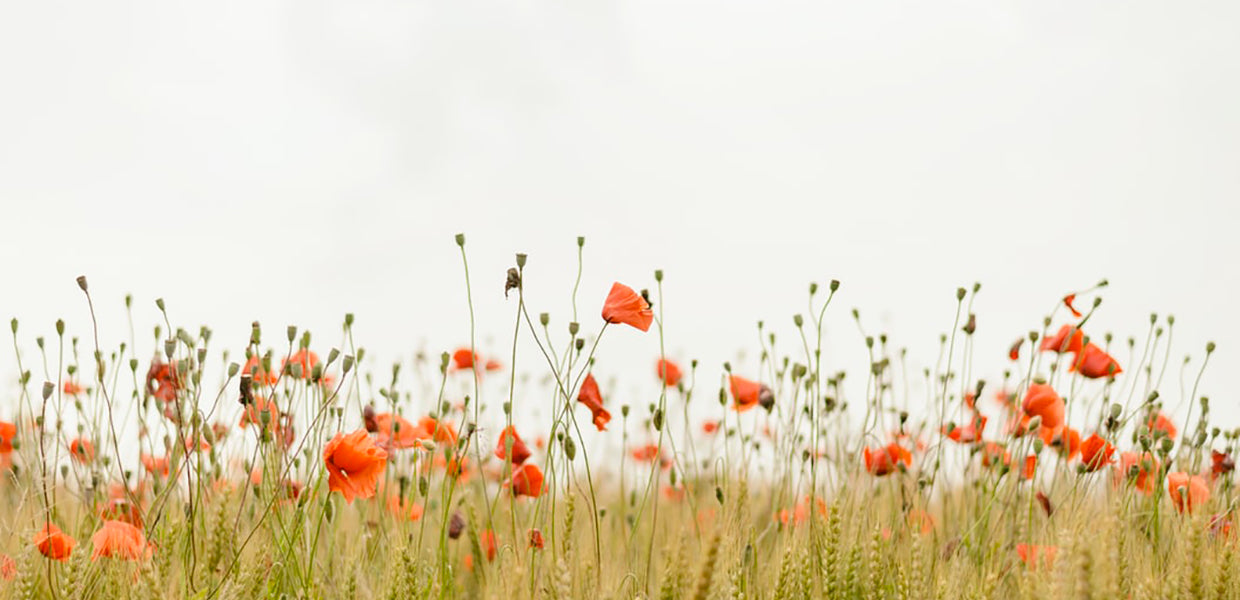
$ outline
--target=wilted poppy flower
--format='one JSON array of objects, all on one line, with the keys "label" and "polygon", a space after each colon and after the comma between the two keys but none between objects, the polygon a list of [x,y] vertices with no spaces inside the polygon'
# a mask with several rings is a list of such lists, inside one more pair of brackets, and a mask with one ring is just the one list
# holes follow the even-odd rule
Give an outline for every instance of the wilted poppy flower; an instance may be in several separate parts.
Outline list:
[{"label": "wilted poppy flower", "polygon": [[525,496],[536,498],[542,494],[544,477],[541,471],[534,463],[526,463],[515,469],[512,474],[510,486],[514,496]]},{"label": "wilted poppy flower", "polygon": [[1045,513],[1047,517],[1051,517],[1054,511],[1050,499],[1044,492],[1039,490],[1035,496],[1036,499]]},{"label": "wilted poppy flower", "polygon": [[251,375],[252,383],[261,386],[269,386],[274,385],[277,381],[277,376],[264,369],[260,357],[256,354],[251,355],[242,369],[242,375],[247,374]]},{"label": "wilted poppy flower", "polygon": [[1069,309],[1072,314],[1074,318],[1079,318],[1083,316],[1081,312],[1075,308],[1073,304],[1076,298],[1076,294],[1072,293],[1065,296],[1062,301],[1065,306]]},{"label": "wilted poppy flower", "polygon": [[1091,341],[1077,354],[1070,366],[1070,370],[1078,372],[1083,376],[1089,378],[1095,378],[1112,377],[1123,372],[1123,370],[1115,359]]},{"label": "wilted poppy flower", "polygon": [[1155,475],[1159,468],[1159,461],[1149,452],[1141,453],[1133,451],[1120,452],[1119,463],[1115,475],[1115,480],[1133,479],[1135,488],[1148,495],[1154,492],[1156,484]]},{"label": "wilted poppy flower", "polygon": [[54,524],[46,523],[44,527],[36,533],[33,539],[33,543],[44,556],[53,560],[66,561],[71,554],[76,544],[76,540],[66,534]]},{"label": "wilted poppy flower", "polygon": [[113,520],[103,521],[99,530],[94,533],[91,539],[94,549],[91,557],[92,561],[96,560],[101,557],[109,557],[130,560],[139,560],[149,555],[149,548],[144,535],[140,529],[129,523]]},{"label": "wilted poppy flower", "polygon": [[739,412],[746,411],[760,404],[769,411],[774,402],[773,392],[767,385],[744,378],[737,375],[730,375],[729,380],[730,389],[734,402],[733,407]]},{"label": "wilted poppy flower", "polygon": [[539,529],[530,529],[528,532],[528,547],[532,549],[544,549],[545,543],[543,535]]},{"label": "wilted poppy flower", "polygon": [[615,281],[605,301],[602,311],[602,318],[609,323],[621,323],[630,325],[644,332],[648,330],[653,320],[653,314],[647,301],[641,296],[625,285]]},{"label": "wilted poppy flower", "polygon": [[349,434],[337,434],[324,448],[323,459],[329,472],[329,490],[340,492],[350,504],[354,498],[369,498],[374,495],[376,485],[386,466],[387,454],[383,449],[377,446],[364,429],[360,429]]},{"label": "wilted poppy flower", "polygon": [[895,442],[883,447],[872,449],[868,447],[864,448],[863,455],[866,470],[876,476],[884,476],[898,469],[898,465],[902,463],[907,467],[911,466],[912,458],[911,452]]},{"label": "wilted poppy flower", "polygon": [[1235,469],[1235,462],[1229,454],[1212,450],[1211,455],[1212,464],[1211,467],[1211,473],[1212,477],[1216,478],[1221,475],[1231,472]]},{"label": "wilted poppy flower", "polygon": [[1029,386],[1023,404],[1023,410],[1027,415],[1041,417],[1041,426],[1055,430],[1063,424],[1065,409],[1063,401],[1050,385],[1042,383],[1034,383]]},{"label": "wilted poppy flower", "polygon": [[1158,432],[1162,432],[1170,439],[1174,440],[1177,434],[1177,430],[1171,419],[1164,414],[1160,412],[1156,414],[1151,414],[1147,422],[1147,427],[1151,433]]},{"label": "wilted poppy flower", "polygon": [[1040,346],[1040,350],[1045,351],[1053,351],[1057,353],[1075,353],[1080,351],[1084,344],[1084,332],[1076,326],[1065,324],[1060,329],[1055,336],[1044,338]]},{"label": "wilted poppy flower", "polygon": [[683,374],[679,366],[669,360],[663,359],[659,359],[656,364],[656,373],[658,378],[668,387],[674,387],[680,384]]},{"label": "wilted poppy flower", "polygon": [[1115,448],[1096,432],[1082,442],[1080,451],[1082,462],[1082,466],[1085,471],[1092,472],[1112,463]]},{"label": "wilted poppy flower", "polygon": [[80,438],[75,438],[69,444],[69,453],[73,460],[83,464],[92,462],[95,456],[95,450],[92,443],[88,440]]},{"label": "wilted poppy flower", "polygon": [[290,365],[298,365],[300,368],[299,379],[308,379],[311,377],[314,367],[319,364],[319,358],[317,354],[307,349],[300,349],[282,362],[282,370]]},{"label": "wilted poppy flower", "polygon": [[458,512],[454,512],[450,518],[448,526],[448,535],[450,539],[458,539],[462,533],[466,524],[464,517]]},{"label": "wilted poppy flower", "polygon": [[1032,545],[1020,543],[1016,545],[1015,549],[1019,557],[1029,568],[1034,569],[1040,566],[1048,569],[1052,567],[1058,548],[1051,545]]},{"label": "wilted poppy flower", "polygon": [[180,387],[180,382],[173,365],[163,362],[156,358],[151,364],[146,375],[146,391],[159,400],[166,402],[172,402],[176,397],[176,393]]},{"label": "wilted poppy flower", "polygon": [[1190,476],[1183,472],[1175,472],[1167,475],[1168,491],[1172,501],[1178,511],[1182,513],[1186,511],[1190,512],[1209,501],[1210,497],[1210,489],[1204,478],[1199,476]]},{"label": "wilted poppy flower", "polygon": [[588,407],[592,414],[592,420],[598,431],[604,431],[611,418],[610,413],[602,407],[603,401],[600,390],[596,381],[593,377],[592,373],[588,373],[580,388],[577,400]]},{"label": "wilted poppy flower", "polygon": [[494,452],[495,456],[501,460],[505,460],[515,465],[523,464],[532,454],[526,445],[521,439],[513,426],[508,426],[502,432]]},{"label": "wilted poppy flower", "polygon": [[150,474],[163,477],[167,477],[169,473],[169,462],[167,457],[158,457],[145,453],[141,453],[140,458],[144,468]]}]

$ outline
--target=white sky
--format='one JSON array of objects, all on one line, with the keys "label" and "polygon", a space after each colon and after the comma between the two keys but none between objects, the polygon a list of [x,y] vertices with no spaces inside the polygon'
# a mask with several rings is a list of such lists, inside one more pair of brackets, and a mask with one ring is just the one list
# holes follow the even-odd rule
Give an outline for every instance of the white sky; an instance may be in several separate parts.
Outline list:
[{"label": "white sky", "polygon": [[[1240,366],[1240,313],[1236,311],[1240,173],[1240,5],[1233,2],[654,2],[169,2],[0,2],[0,246],[5,260],[0,315],[21,317],[26,350],[61,316],[85,338],[88,314],[73,277],[88,274],[100,308],[105,346],[126,338],[122,295],[134,292],[141,340],[149,341],[156,296],[166,297],[174,322],[193,330],[205,322],[216,330],[216,346],[241,350],[252,319],[262,320],[272,341],[292,322],[319,333],[318,350],[335,341],[344,312],[358,314],[357,336],[381,364],[408,356],[414,349],[445,350],[469,340],[461,271],[452,234],[467,232],[482,332],[504,349],[513,324],[500,288],[514,251],[530,253],[527,279],[534,312],[550,311],[557,332],[564,331],[578,234],[587,236],[582,324],[595,331],[602,298],[613,279],[650,287],[654,268],[665,269],[669,353],[702,359],[708,378],[744,347],[753,366],[756,320],[767,319],[791,342],[791,313],[803,312],[808,281],[844,281],[831,322],[832,352],[854,370],[864,367],[864,348],[846,313],[857,305],[870,332],[888,331],[918,365],[934,361],[938,334],[951,326],[955,287],[980,280],[978,374],[998,378],[1011,339],[1036,326],[1060,295],[1107,277],[1112,283],[1093,330],[1144,336],[1149,311],[1178,316],[1175,354],[1199,353],[1210,338],[1220,345],[1202,391],[1215,397],[1216,412],[1240,425],[1233,389],[1222,386]],[[600,372],[649,387],[656,339],[624,330],[602,344]],[[0,369],[10,383],[15,372],[10,353]]]}]

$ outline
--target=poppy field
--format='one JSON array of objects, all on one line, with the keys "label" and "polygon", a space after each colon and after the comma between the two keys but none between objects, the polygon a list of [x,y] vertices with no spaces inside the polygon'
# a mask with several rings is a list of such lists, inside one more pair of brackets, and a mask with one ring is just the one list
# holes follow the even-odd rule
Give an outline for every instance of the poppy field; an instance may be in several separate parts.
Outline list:
[{"label": "poppy field", "polygon": [[[664,274],[614,283],[604,296],[571,289],[573,315],[552,315],[526,303],[526,256],[518,253],[505,273],[470,273],[465,237],[457,235],[471,327],[434,351],[397,361],[370,355],[353,335],[354,315],[345,315],[339,331],[319,333],[255,322],[248,340],[217,340],[209,327],[175,322],[159,299],[160,320],[123,339],[100,339],[96,299],[85,276],[76,281],[92,327],[70,332],[61,321],[50,334],[12,319],[12,372],[0,410],[0,586],[4,598],[622,599],[957,598],[1237,598],[1234,461],[1240,428],[1214,420],[1203,380],[1214,347],[1173,349],[1174,318],[1160,314],[1115,334],[1092,327],[1108,285],[1046,292],[1046,314],[1034,315],[1000,352],[973,344],[986,319],[972,308],[982,285],[941,290],[956,306],[925,369],[909,369],[906,353],[841,301],[848,287],[835,280],[808,283],[805,313],[757,324],[745,364],[704,364],[689,354],[670,354],[663,330]],[[846,373],[823,350],[833,336],[859,337],[870,368]],[[506,324],[475,323],[474,298],[502,294],[513,318]],[[597,351],[620,336],[639,340],[643,353],[614,366]],[[825,316],[850,312],[856,331],[825,331]],[[495,342],[478,342],[494,328]]]}]

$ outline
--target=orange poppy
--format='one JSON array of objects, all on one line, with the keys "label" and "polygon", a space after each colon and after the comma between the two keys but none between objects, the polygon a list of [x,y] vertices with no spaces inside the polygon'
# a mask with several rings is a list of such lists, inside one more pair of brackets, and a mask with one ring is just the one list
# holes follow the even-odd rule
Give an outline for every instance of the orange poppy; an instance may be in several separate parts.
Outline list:
[{"label": "orange poppy", "polygon": [[1045,568],[1052,568],[1058,547],[1050,545],[1032,545],[1020,543],[1016,545],[1015,549],[1019,557],[1029,568],[1034,569],[1039,567],[1039,565]]},{"label": "orange poppy", "polygon": [[64,394],[68,395],[75,396],[83,392],[84,388],[71,380],[65,380],[62,387]]},{"label": "orange poppy", "polygon": [[1162,432],[1170,439],[1175,440],[1177,433],[1177,429],[1171,419],[1164,414],[1160,412],[1156,414],[1151,414],[1147,422],[1147,428],[1151,433],[1158,432]]},{"label": "orange poppy", "polygon": [[140,511],[137,506],[125,499],[119,498],[115,499],[110,499],[100,506],[98,512],[99,517],[104,520],[118,520],[127,522],[135,525],[141,527],[143,523]]},{"label": "orange poppy", "polygon": [[1046,428],[1055,429],[1059,427],[1064,423],[1065,407],[1061,398],[1050,385],[1042,383],[1034,383],[1029,386],[1023,404],[1023,410],[1028,415],[1041,417],[1041,426]]},{"label": "orange poppy", "polygon": [[1036,468],[1038,460],[1037,455],[1030,455],[1025,457],[1023,468],[1021,474],[1021,478],[1028,480],[1033,479],[1036,472]]},{"label": "orange poppy", "polygon": [[1084,344],[1084,332],[1076,326],[1065,324],[1060,329],[1055,336],[1048,337],[1043,339],[1039,349],[1043,351],[1053,351],[1057,353],[1075,353],[1080,351]]},{"label": "orange poppy", "polygon": [[720,427],[719,421],[715,421],[706,421],[702,423],[702,431],[706,434],[713,434],[717,432]]},{"label": "orange poppy", "polygon": [[140,456],[141,461],[146,471],[151,474],[163,477],[167,477],[169,473],[169,462],[167,457],[158,457],[145,453],[141,453]]},{"label": "orange poppy", "polygon": [[1079,318],[1083,316],[1079,310],[1075,308],[1073,304],[1076,298],[1076,294],[1072,293],[1065,296],[1062,300],[1063,304],[1069,309],[1074,318]]},{"label": "orange poppy", "polygon": [[1015,361],[1019,359],[1020,354],[1020,350],[1024,341],[1024,337],[1019,338],[1010,346],[1008,354],[1010,360]]},{"label": "orange poppy", "polygon": [[1000,465],[1010,465],[1010,454],[1003,445],[993,442],[987,442],[982,446],[981,453],[981,462],[984,467],[990,467]]},{"label": "orange poppy", "polygon": [[80,438],[75,438],[69,444],[69,452],[72,459],[83,464],[92,462],[95,456],[95,450],[92,443],[88,440]]},{"label": "orange poppy", "polygon": [[1082,442],[1080,450],[1083,469],[1088,472],[1092,472],[1112,463],[1115,448],[1096,432]]},{"label": "orange poppy", "polygon": [[6,554],[0,556],[0,577],[7,581],[11,581],[16,577],[17,571],[16,563],[12,557]]},{"label": "orange poppy", "polygon": [[605,301],[602,311],[602,317],[606,322],[627,324],[644,332],[648,331],[653,319],[653,313],[648,302],[640,295],[630,288],[616,281],[612,287]]},{"label": "orange poppy", "polygon": [[1159,470],[1159,461],[1149,452],[1141,453],[1133,451],[1120,452],[1118,468],[1115,472],[1115,478],[1117,482],[1126,479],[1132,479],[1136,488],[1147,495],[1152,494],[1156,485],[1154,474]]},{"label": "orange poppy", "polygon": [[543,490],[543,483],[544,479],[541,471],[534,463],[527,463],[520,466],[513,471],[510,482],[510,487],[514,496],[527,496],[532,498],[536,498],[540,496]]},{"label": "orange poppy", "polygon": [[973,420],[965,427],[956,426],[949,429],[945,425],[944,432],[948,438],[958,443],[973,443],[980,441],[988,419],[979,413],[974,413]]},{"label": "orange poppy", "polygon": [[109,520],[103,522],[99,530],[94,533],[91,539],[94,549],[91,556],[92,561],[96,560],[101,557],[109,557],[130,560],[139,560],[145,557],[149,557],[150,549],[142,530],[129,523],[115,520]]},{"label": "orange poppy", "polygon": [[472,369],[476,363],[481,362],[481,358],[477,353],[472,351],[468,348],[459,348],[453,352],[452,356],[453,370],[461,370]]},{"label": "orange poppy", "polygon": [[639,462],[652,462],[659,457],[659,448],[656,444],[651,443],[638,447],[632,450],[631,454],[634,459]]},{"label": "orange poppy", "polygon": [[1123,372],[1123,370],[1115,359],[1097,345],[1090,342],[1076,355],[1070,367],[1071,371],[1079,372],[1082,376],[1093,379],[1107,377],[1112,377]]},{"label": "orange poppy", "polygon": [[254,384],[262,386],[269,386],[274,385],[277,381],[277,376],[264,369],[260,357],[256,354],[250,356],[242,370],[242,374],[250,374]]},{"label": "orange poppy", "polygon": [[296,364],[300,366],[300,379],[309,379],[315,366],[319,365],[319,358],[317,354],[307,349],[300,349],[282,362],[282,369],[287,366],[292,364]]},{"label": "orange poppy", "polygon": [[1216,478],[1221,475],[1231,472],[1235,469],[1235,462],[1229,454],[1212,450],[1211,453],[1211,472],[1212,478]]},{"label": "orange poppy", "polygon": [[[502,432],[494,452],[495,456],[501,460],[507,460],[515,465],[521,465],[532,455],[527,446],[521,439],[513,426],[508,426]],[[511,448],[509,448],[509,439],[511,439]]]},{"label": "orange poppy", "polygon": [[488,561],[493,561],[497,553],[497,542],[495,532],[489,529],[482,532],[480,539],[482,548]]},{"label": "orange poppy", "polygon": [[604,431],[611,418],[610,413],[602,407],[603,401],[599,387],[591,372],[586,377],[581,386],[577,400],[588,407],[592,414],[592,420],[598,431]]},{"label": "orange poppy", "polygon": [[674,387],[678,385],[682,379],[683,373],[679,366],[670,360],[660,359],[656,363],[656,374],[659,379],[664,382],[666,387]]},{"label": "orange poppy", "polygon": [[545,545],[544,537],[539,529],[530,529],[528,533],[528,547],[532,549],[544,549]]},{"label": "orange poppy", "polygon": [[774,401],[773,393],[767,385],[744,378],[737,375],[729,375],[729,386],[734,402],[733,407],[739,412],[744,412],[758,405],[762,405],[768,411],[773,407]]},{"label": "orange poppy", "polygon": [[386,466],[387,452],[377,446],[364,429],[360,429],[349,434],[338,434],[324,447],[323,460],[329,472],[329,490],[340,492],[350,504],[354,498],[369,498],[374,495],[376,485]]},{"label": "orange poppy", "polygon": [[1204,478],[1199,476],[1190,476],[1183,472],[1175,472],[1167,475],[1168,491],[1172,501],[1178,511],[1182,513],[1186,511],[1191,512],[1198,507],[1208,502],[1210,498],[1210,489]]},{"label": "orange poppy", "polygon": [[892,442],[886,446],[873,449],[866,447],[863,451],[864,464],[867,471],[876,476],[884,476],[899,469],[901,462],[905,468],[911,467],[912,453],[897,443]]},{"label": "orange poppy", "polygon": [[252,404],[246,405],[239,422],[239,427],[243,429],[252,424],[261,424],[265,418],[267,422],[267,426],[273,433],[278,431],[281,414],[275,402],[262,396],[254,396]]},{"label": "orange poppy", "polygon": [[398,494],[389,494],[387,501],[387,508],[390,513],[400,519],[406,519],[410,521],[417,521],[423,516],[424,512],[423,506],[415,502],[412,498],[408,497],[402,499]]},{"label": "orange poppy", "polygon": [[16,425],[12,423],[0,421],[0,454],[9,454],[14,450],[13,443],[17,433]]},{"label": "orange poppy", "polygon": [[438,420],[430,416],[424,416],[419,419],[418,428],[418,435],[423,439],[430,439],[438,443],[447,444],[451,446],[456,446],[459,438],[454,426],[449,422],[442,420]]},{"label": "orange poppy", "polygon": [[59,527],[51,523],[46,523],[44,528],[38,531],[33,538],[33,543],[44,556],[54,560],[67,561],[76,544],[76,540],[63,532]]}]

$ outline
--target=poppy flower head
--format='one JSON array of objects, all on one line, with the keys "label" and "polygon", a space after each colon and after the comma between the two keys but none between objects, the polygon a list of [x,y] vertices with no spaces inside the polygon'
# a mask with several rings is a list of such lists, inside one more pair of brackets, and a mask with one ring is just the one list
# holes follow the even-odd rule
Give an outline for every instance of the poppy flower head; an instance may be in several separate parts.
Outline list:
[{"label": "poppy flower head", "polygon": [[993,442],[986,442],[981,449],[981,462],[984,467],[994,467],[1002,465],[1010,465],[1011,460],[1009,451],[1003,445]]},{"label": "poppy flower head", "polygon": [[647,300],[630,288],[616,281],[612,287],[605,301],[602,311],[602,317],[606,322],[627,324],[644,332],[648,331],[653,319],[653,313]]},{"label": "poppy flower head", "polygon": [[430,439],[437,443],[449,445],[455,447],[459,441],[459,437],[455,428],[451,423],[444,420],[438,420],[428,415],[420,418],[416,431],[418,436],[422,439]]},{"label": "poppy flower head", "polygon": [[656,363],[656,374],[660,381],[663,381],[666,387],[674,387],[678,386],[682,379],[683,373],[679,366],[675,363],[666,359],[659,359]]},{"label": "poppy flower head", "polygon": [[1178,512],[1192,512],[1209,501],[1211,495],[1209,487],[1204,478],[1200,476],[1190,476],[1183,471],[1167,474],[1168,492]]},{"label": "poppy flower head", "polygon": [[69,453],[73,460],[79,463],[87,464],[93,461],[95,454],[95,450],[93,444],[88,440],[80,438],[74,438],[69,445]]},{"label": "poppy flower head", "polygon": [[493,561],[497,553],[497,541],[496,536],[493,530],[488,529],[482,532],[480,536],[480,540],[482,548],[488,561]]},{"label": "poppy flower head", "polygon": [[511,491],[515,497],[526,496],[533,498],[539,497],[543,490],[544,477],[540,469],[534,463],[527,463],[521,465],[513,471],[510,482]]},{"label": "poppy flower head", "polygon": [[1171,419],[1161,412],[1155,414],[1151,414],[1146,423],[1148,430],[1156,435],[1161,434],[1172,440],[1176,439],[1177,429]]},{"label": "poppy flower head", "polygon": [[151,364],[146,375],[145,388],[150,395],[164,402],[171,402],[176,399],[176,394],[182,385],[172,364],[162,362],[157,357]]},{"label": "poppy flower head", "polygon": [[981,440],[988,418],[978,413],[974,413],[972,421],[967,425],[962,427],[960,426],[944,427],[944,432],[948,438],[955,442],[965,444],[977,442]]},{"label": "poppy flower head", "polygon": [[1049,545],[1033,545],[1021,543],[1016,545],[1015,549],[1021,561],[1025,563],[1028,568],[1035,569],[1040,567],[1048,569],[1052,568],[1058,547]]},{"label": "poppy flower head", "polygon": [[710,435],[715,433],[719,430],[720,426],[720,421],[710,420],[702,423],[702,430],[704,434]]},{"label": "poppy flower head", "polygon": [[84,390],[84,388],[72,380],[65,380],[63,384],[63,393],[67,395],[74,396],[81,394]]},{"label": "poppy flower head", "polygon": [[1014,361],[1019,360],[1020,354],[1020,350],[1025,340],[1023,337],[1019,338],[1010,346],[1008,355],[1010,360]]},{"label": "poppy flower head", "polygon": [[17,431],[16,425],[13,423],[0,421],[0,454],[10,454],[14,449],[13,442],[16,437]]},{"label": "poppy flower head", "polygon": [[1096,432],[1082,442],[1080,450],[1083,471],[1092,472],[1112,463],[1115,448]]},{"label": "poppy flower head", "polygon": [[329,472],[329,490],[341,493],[350,504],[354,498],[371,498],[374,494],[377,483],[386,466],[387,452],[377,446],[364,429],[360,429],[349,434],[338,434],[324,447],[323,460]]},{"label": "poppy flower head", "polygon": [[1082,376],[1093,379],[1109,377],[1113,377],[1123,372],[1123,370],[1115,359],[1091,341],[1083,347],[1076,355],[1070,367],[1071,371],[1079,372]]},{"label": "poppy flower head", "polygon": [[884,447],[872,449],[868,447],[864,448],[863,455],[866,470],[876,476],[884,476],[899,469],[902,463],[906,469],[911,466],[912,456],[910,452],[902,446],[893,442]]},{"label": "poppy flower head", "polygon": [[319,358],[316,353],[303,348],[294,353],[282,362],[282,369],[286,369],[292,365],[297,365],[301,370],[296,376],[301,379],[309,379],[313,373],[313,369],[319,364]]},{"label": "poppy flower head", "polygon": [[50,559],[62,561],[67,561],[76,544],[76,540],[66,534],[54,524],[48,523],[33,536],[33,543],[44,556]]},{"label": "poppy flower head", "polygon": [[1129,480],[1133,481],[1135,488],[1147,495],[1153,494],[1156,486],[1155,475],[1161,466],[1157,458],[1149,452],[1142,453],[1131,451],[1121,452],[1115,475],[1116,481]]},{"label": "poppy flower head", "polygon": [[528,531],[528,548],[542,550],[545,546],[545,542],[544,537],[539,529],[533,528]]},{"label": "poppy flower head", "polygon": [[17,576],[17,566],[15,560],[7,554],[0,555],[0,578],[6,581],[12,581]]},{"label": "poppy flower head", "polygon": [[588,373],[580,388],[577,400],[588,408],[592,414],[592,420],[598,431],[604,431],[611,418],[610,413],[602,407],[603,401],[599,387],[592,373]]},{"label": "poppy flower head", "polygon": [[521,465],[532,455],[527,446],[521,439],[513,426],[509,426],[503,430],[495,450],[495,456],[501,460],[506,460],[514,465]]},{"label": "poppy flower head", "polygon": [[101,557],[107,557],[128,560],[140,560],[150,556],[150,548],[141,529],[129,523],[116,520],[103,521],[101,526],[92,536],[91,541],[94,548],[91,557],[92,561],[96,560]]},{"label": "poppy flower head", "polygon": [[252,354],[248,359],[242,370],[242,374],[249,374],[253,384],[261,386],[271,386],[277,383],[278,377],[266,369],[263,364],[262,359],[256,354]]},{"label": "poppy flower head", "polygon": [[420,427],[415,426],[403,417],[389,413],[381,413],[373,416],[373,422],[367,422],[367,431],[373,424],[377,443],[385,448],[404,449],[410,448],[419,444],[420,440],[430,436]]},{"label": "poppy flower head", "polygon": [[1046,428],[1055,429],[1061,426],[1064,422],[1065,410],[1064,403],[1060,397],[1050,385],[1042,383],[1034,383],[1029,386],[1023,404],[1023,410],[1027,415],[1041,417],[1041,425]]},{"label": "poppy flower head", "polygon": [[423,506],[413,501],[411,497],[401,498],[399,494],[389,494],[386,502],[388,511],[394,516],[399,519],[413,521],[418,521],[423,516],[424,512]]},{"label": "poppy flower head", "polygon": [[1235,463],[1233,458],[1229,454],[1212,450],[1211,453],[1211,471],[1212,477],[1216,478],[1221,475],[1234,471],[1235,467]]},{"label": "poppy flower head", "polygon": [[772,390],[765,384],[754,381],[735,375],[729,375],[729,386],[734,402],[733,406],[739,412],[743,412],[760,405],[769,412],[774,404],[774,398]]},{"label": "poppy flower head", "polygon": [[468,348],[459,348],[453,352],[452,357],[453,370],[461,370],[472,369],[476,363],[480,362],[480,356]]},{"label": "poppy flower head", "polygon": [[1058,353],[1075,353],[1080,351],[1084,345],[1084,332],[1076,326],[1065,324],[1060,329],[1055,335],[1043,339],[1039,348],[1042,351],[1052,351]]},{"label": "poppy flower head", "polygon": [[140,458],[144,468],[150,474],[162,477],[167,477],[169,473],[169,462],[167,457],[158,457],[145,453],[141,453]]},{"label": "poppy flower head", "polygon": [[1063,304],[1069,309],[1074,318],[1079,318],[1083,316],[1081,312],[1073,306],[1076,298],[1076,293],[1072,293],[1065,296],[1062,300]]}]

